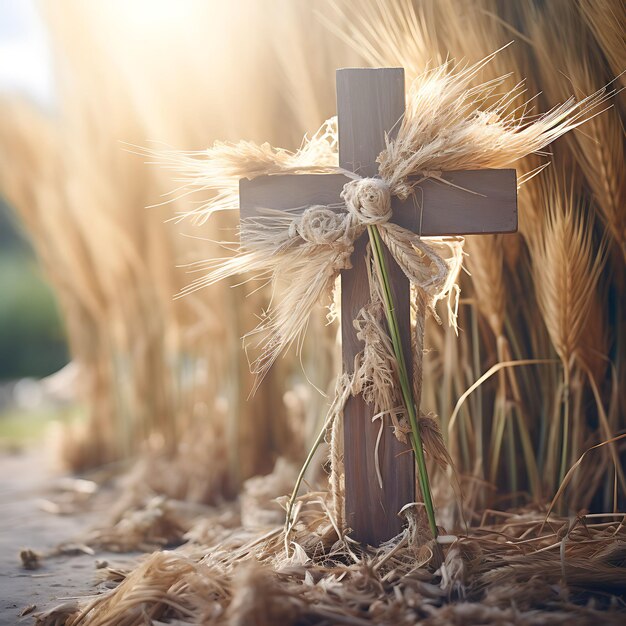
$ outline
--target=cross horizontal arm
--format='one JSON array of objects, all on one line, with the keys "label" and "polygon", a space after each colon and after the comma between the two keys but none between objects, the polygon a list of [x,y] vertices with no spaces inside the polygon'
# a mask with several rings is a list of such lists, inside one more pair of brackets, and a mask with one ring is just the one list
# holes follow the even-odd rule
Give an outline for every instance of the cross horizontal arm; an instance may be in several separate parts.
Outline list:
[{"label": "cross horizontal arm", "polygon": [[[442,177],[445,182],[430,178],[419,183],[414,194],[404,201],[393,197],[392,204],[394,222],[414,232],[418,232],[425,236],[457,235],[513,232],[517,231],[517,210],[516,173],[514,169],[445,172]],[[339,205],[342,188],[350,179],[342,174],[267,175],[240,181],[240,208],[242,220],[260,215],[260,209],[293,209],[300,208],[300,212],[310,205]]]},{"label": "cross horizontal arm", "polygon": [[310,205],[329,205],[341,203],[340,194],[344,185],[349,179],[342,174],[289,174],[287,175],[278,175],[260,176],[251,180],[241,179],[239,185],[240,211],[240,221],[259,216],[262,209],[277,209],[282,210],[299,208],[300,213]]},{"label": "cross horizontal arm", "polygon": [[400,225],[411,228],[414,222],[408,217],[417,210],[421,225],[418,230],[423,236],[462,235],[515,232],[517,228],[517,192],[516,171],[512,169],[485,169],[444,172],[441,180],[430,178],[418,184],[413,195],[403,202],[398,200],[392,201],[392,207]]}]

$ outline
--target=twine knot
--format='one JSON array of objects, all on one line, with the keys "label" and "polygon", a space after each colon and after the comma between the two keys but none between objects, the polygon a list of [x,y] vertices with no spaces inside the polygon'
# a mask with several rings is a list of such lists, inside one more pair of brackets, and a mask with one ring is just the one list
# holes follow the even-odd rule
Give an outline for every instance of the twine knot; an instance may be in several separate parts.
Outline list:
[{"label": "twine knot", "polygon": [[346,229],[346,223],[343,216],[325,206],[313,205],[305,210],[302,214],[299,220],[292,222],[289,229],[289,237],[299,235],[304,241],[315,244],[332,244],[336,242],[344,236]]},{"label": "twine knot", "polygon": [[363,178],[348,182],[344,185],[341,195],[350,214],[356,217],[359,223],[366,225],[382,224],[388,221],[392,217],[391,194],[388,184],[380,178]]}]

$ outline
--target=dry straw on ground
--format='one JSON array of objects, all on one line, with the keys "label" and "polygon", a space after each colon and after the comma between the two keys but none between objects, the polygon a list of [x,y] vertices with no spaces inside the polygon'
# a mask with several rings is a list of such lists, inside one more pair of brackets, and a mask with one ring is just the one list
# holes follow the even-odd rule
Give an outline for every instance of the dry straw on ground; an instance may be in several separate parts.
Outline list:
[{"label": "dry straw on ground", "polygon": [[[565,519],[528,509],[485,513],[467,536],[440,536],[438,550],[416,535],[415,516],[422,512],[408,508],[409,529],[378,549],[360,547],[338,537],[327,492],[311,492],[301,499],[298,518],[291,535],[289,553],[284,550],[282,520],[272,526],[277,514],[273,501],[257,497],[252,508],[255,517],[245,516],[243,508],[232,506],[213,511],[198,511],[195,526],[182,509],[168,513],[170,539],[181,538],[187,524],[186,545],[175,551],[159,551],[145,557],[134,571],[102,570],[103,577],[116,587],[78,605],[69,604],[39,615],[39,624],[110,626],[146,624],[151,620],[179,624],[280,625],[313,624],[442,624],[560,624],[623,624],[624,608],[619,598],[626,593],[626,534],[623,515],[593,515]],[[279,467],[275,473],[248,485],[244,493],[285,489],[285,468]],[[162,533],[166,517],[159,522]]]}]

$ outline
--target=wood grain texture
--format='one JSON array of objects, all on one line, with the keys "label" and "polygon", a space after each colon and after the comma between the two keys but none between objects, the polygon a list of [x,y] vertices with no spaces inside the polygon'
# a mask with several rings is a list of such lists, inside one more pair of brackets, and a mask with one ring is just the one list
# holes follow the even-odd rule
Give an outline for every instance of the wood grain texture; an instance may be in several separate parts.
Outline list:
[{"label": "wood grain texture", "polygon": [[297,175],[280,175],[262,176],[252,179],[241,179],[239,183],[240,213],[240,220],[257,216],[264,208],[281,209],[294,209],[300,207],[301,211],[313,204],[336,204],[341,202],[340,194],[344,184],[349,180],[342,174],[299,174]]},{"label": "wood grain texture", "polygon": [[[385,421],[377,450],[376,444],[381,426],[380,419],[373,422],[374,408],[366,404],[360,395],[349,399],[344,412],[345,513],[347,525],[352,529],[352,536],[362,543],[378,545],[402,531],[402,521],[397,514],[404,505],[415,500],[415,466],[410,447],[396,440],[389,422]],[[337,72],[337,99],[340,166],[367,177],[376,176],[378,171],[377,156],[385,148],[385,133],[393,136],[404,113],[404,71],[400,69],[344,69]],[[356,243],[352,258],[353,269],[342,272],[342,350],[344,370],[350,373],[354,370],[354,358],[363,348],[363,342],[357,339],[352,321],[369,301],[369,290],[365,260],[367,233]],[[409,283],[387,250],[386,261],[390,275],[397,317],[411,379]],[[381,489],[375,465],[377,455],[383,483]]]},{"label": "wood grain texture", "polygon": [[396,198],[391,202],[395,217],[404,225],[403,218],[407,217],[406,228],[414,222],[411,213],[421,214],[421,234],[425,236],[460,235],[514,232],[517,230],[517,188],[516,171],[512,169],[491,170],[457,171],[444,172],[441,177],[450,184],[434,179],[428,179],[419,183],[410,198],[403,202]]}]

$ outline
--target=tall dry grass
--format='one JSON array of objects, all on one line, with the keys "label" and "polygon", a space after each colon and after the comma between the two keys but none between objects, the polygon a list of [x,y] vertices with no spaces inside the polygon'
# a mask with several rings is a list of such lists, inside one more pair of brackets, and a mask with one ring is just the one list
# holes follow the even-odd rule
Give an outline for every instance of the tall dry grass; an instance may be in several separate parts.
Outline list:
[{"label": "tall dry grass", "polygon": [[[550,162],[550,173],[540,172],[520,188],[520,233],[512,236],[469,237],[466,244],[469,275],[464,281],[460,321],[463,331],[458,342],[448,330],[433,326],[428,331],[432,347],[425,384],[433,386],[426,392],[437,403],[457,464],[468,483],[469,502],[485,505],[494,504],[494,484],[508,502],[545,501],[555,493],[567,470],[591,444],[610,439],[626,427],[624,412],[624,316],[623,227],[626,211],[624,196],[624,142],[622,93],[610,98],[611,107],[553,145],[549,159],[532,156],[519,165],[518,173],[530,177],[542,163]],[[432,55],[477,62],[495,49],[515,41],[497,55],[480,76],[484,80],[511,72],[504,89],[511,89],[524,80],[526,91],[510,102],[512,110],[530,100],[535,112],[547,111],[573,94],[580,98],[605,86],[619,88],[620,74],[626,67],[626,50],[617,33],[626,20],[623,2],[577,3],[564,1],[507,3],[499,0],[428,0],[418,3],[393,3],[403,9],[391,12],[385,3],[372,0],[361,5],[362,22],[378,21],[376,51],[367,60],[411,67],[411,48],[394,48],[399,33],[414,32],[415,24],[426,24],[421,41],[430,42]],[[572,482],[565,494],[568,509],[592,505],[609,508],[624,502],[623,457],[615,444],[596,456],[594,470]],[[373,34],[358,24],[352,40],[357,48]],[[475,388],[465,401],[458,401],[473,384]],[[380,21],[381,11],[391,15],[390,21]]]},{"label": "tall dry grass", "polygon": [[[181,265],[220,253],[211,241],[234,233],[236,215],[201,221],[165,222],[207,201],[206,193],[180,196],[173,173],[148,165],[121,144],[194,150],[206,148],[216,139],[253,139],[293,148],[334,112],[334,68],[346,65],[404,65],[409,80],[425,67],[450,57],[475,62],[515,39],[484,68],[480,81],[509,73],[504,90],[526,80],[526,91],[510,102],[511,111],[530,99],[535,112],[545,112],[572,94],[582,97],[611,82],[626,66],[620,23],[625,23],[623,2],[464,0],[302,2],[192,2],[160,24],[141,17],[146,3],[84,2],[44,3],[59,70],[60,108],[54,116],[8,101],[0,116],[0,186],[25,223],[63,307],[73,356],[82,365],[85,400],[92,414],[81,432],[66,433],[65,458],[76,469],[152,450],[144,472],[156,490],[204,500],[235,491],[242,478],[267,470],[278,455],[301,459],[324,411],[325,400],[308,387],[294,358],[279,361],[251,401],[246,400],[253,383],[239,338],[254,327],[269,294],[244,284],[236,289],[216,285],[175,301],[173,296],[194,278]],[[529,157],[518,168],[528,176],[549,159],[551,173],[541,172],[520,188],[520,234],[467,239],[469,275],[463,278],[459,336],[434,324],[428,327],[423,403],[436,408],[463,481],[467,510],[552,498],[565,471],[584,450],[626,428],[626,350],[624,338],[624,186],[623,97],[611,98],[614,106],[555,144],[551,158]],[[624,502],[618,461],[624,457],[617,444],[600,448],[564,493],[568,508],[610,508]],[[320,313],[311,326],[303,353],[304,372],[322,389],[337,370],[335,332]],[[449,492],[442,476],[437,491]]]},{"label": "tall dry grass", "polygon": [[[17,101],[3,101],[0,119],[2,169],[0,187],[25,224],[63,308],[72,357],[81,365],[81,393],[89,414],[87,421],[72,425],[61,437],[63,459],[72,469],[83,469],[143,454],[147,459],[144,478],[155,488],[175,496],[202,499],[235,493],[242,479],[271,470],[277,456],[297,456],[316,427],[325,400],[317,394],[290,391],[303,376],[293,359],[280,362],[253,399],[247,398],[254,383],[239,339],[254,325],[256,312],[267,304],[268,291],[218,286],[182,299],[173,298],[194,278],[185,264],[219,252],[213,241],[235,235],[236,215],[202,224],[167,221],[195,208],[198,197],[178,197],[173,176],[134,153],[134,146],[198,150],[217,139],[248,137],[293,147],[333,109],[333,69],[337,58],[348,64],[354,55],[338,42],[321,45],[326,29],[311,22],[311,12],[305,3],[277,3],[272,8],[247,0],[230,7],[217,2],[160,3],[151,17],[149,2],[40,3],[51,34],[58,84],[58,110],[45,112]],[[308,375],[323,389],[330,379],[332,353],[316,340],[305,364]],[[294,55],[289,64],[277,64],[277,50],[299,36],[301,50],[320,49],[313,62]],[[325,338],[332,334],[320,317],[312,331]],[[307,419],[303,424],[294,421],[294,413]]]}]

